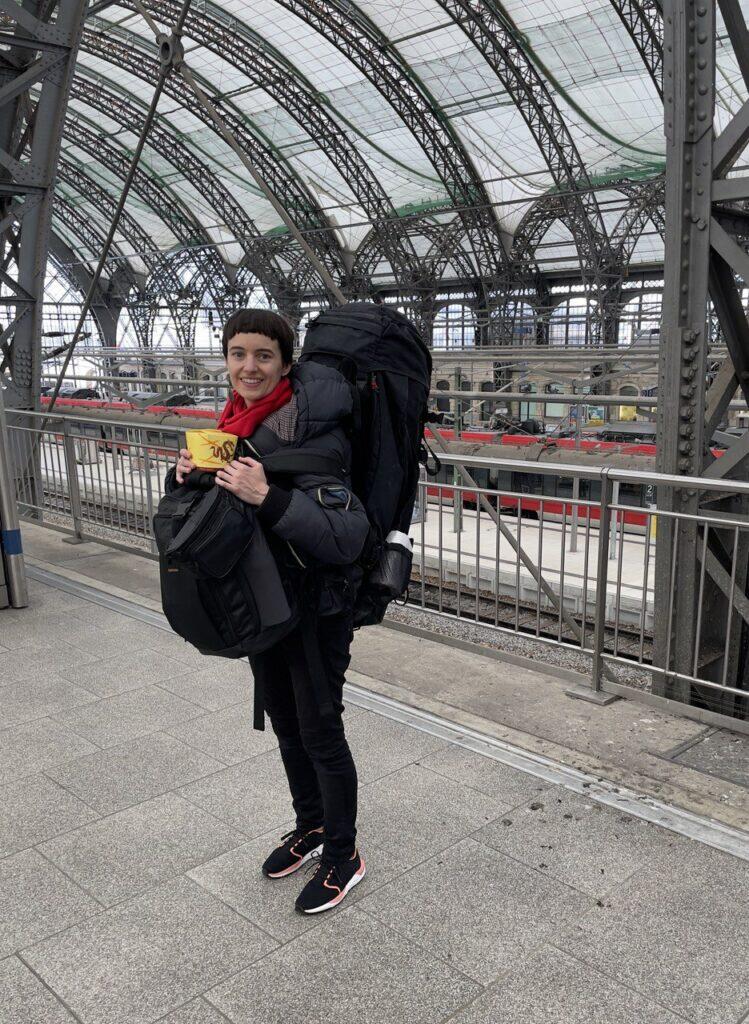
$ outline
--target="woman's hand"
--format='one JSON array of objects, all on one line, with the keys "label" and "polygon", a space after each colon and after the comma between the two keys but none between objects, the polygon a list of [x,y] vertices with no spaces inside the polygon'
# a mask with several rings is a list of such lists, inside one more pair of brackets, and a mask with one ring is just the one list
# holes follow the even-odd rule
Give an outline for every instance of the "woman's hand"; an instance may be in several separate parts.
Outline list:
[{"label": "woman's hand", "polygon": [[260,506],[268,492],[269,487],[262,464],[248,457],[241,457],[218,470],[216,477],[216,484],[234,493],[240,499],[253,506]]},{"label": "woman's hand", "polygon": [[176,480],[179,485],[183,484],[185,477],[195,468],[190,451],[186,449],[180,449],[179,458],[176,465]]}]

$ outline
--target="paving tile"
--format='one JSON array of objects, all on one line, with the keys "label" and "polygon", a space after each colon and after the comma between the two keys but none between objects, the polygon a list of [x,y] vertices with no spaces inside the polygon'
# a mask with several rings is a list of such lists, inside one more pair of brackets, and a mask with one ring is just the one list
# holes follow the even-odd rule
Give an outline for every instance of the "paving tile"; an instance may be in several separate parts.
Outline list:
[{"label": "paving tile", "polygon": [[679,841],[674,835],[653,825],[560,788],[554,787],[480,830],[473,837],[592,896],[601,897],[644,865],[667,855],[669,848]]},{"label": "paving tile", "polygon": [[0,785],[12,782],[89,753],[96,749],[95,745],[61,724],[51,719],[42,719],[0,731]]},{"label": "paving tile", "polygon": [[158,1024],[226,1024],[227,1018],[203,999],[199,998],[192,1001],[179,1009],[173,1011],[159,1020]]},{"label": "paving tile", "polygon": [[555,949],[545,946],[523,959],[515,970],[451,1019],[452,1024],[547,1024],[684,1024],[684,1018],[676,1016],[655,1002],[595,971],[588,966]]},{"label": "paving tile", "polygon": [[362,909],[448,962],[484,986],[490,984],[526,950],[533,948],[590,908],[594,901],[558,882],[545,877],[468,838],[440,853],[363,899]]},{"label": "paving tile", "polygon": [[88,805],[45,776],[31,776],[22,780],[0,787],[0,858],[4,857],[92,821],[99,816]]},{"label": "paving tile", "polygon": [[9,957],[0,963],[0,1024],[74,1024],[75,1019],[54,996],[17,957]]},{"label": "paving tile", "polygon": [[[85,668],[83,676],[87,688],[101,697],[106,697],[158,683],[174,675],[178,675],[187,671],[185,666],[150,650],[134,650],[130,653],[98,662]],[[70,679],[78,674],[75,669],[61,671],[62,676]]]},{"label": "paving tile", "polygon": [[360,787],[359,795],[359,827],[363,847],[370,841],[379,848],[387,849],[402,860],[404,867],[409,867],[493,820],[504,811],[501,801],[472,790],[417,765],[410,765],[384,778]]},{"label": "paving tile", "polygon": [[21,679],[43,677],[50,674],[60,675],[66,669],[74,670],[92,664],[98,660],[97,656],[62,642],[47,644],[40,641],[33,646],[30,645],[19,649],[12,649],[2,657],[2,684],[6,685]]},{"label": "paving tile", "polygon": [[23,958],[86,1024],[149,1024],[201,994],[204,990],[243,969],[276,947],[275,941],[187,879],[181,877],[47,940],[26,951]]},{"label": "paving tile", "polygon": [[170,793],[127,809],[42,844],[40,851],[83,888],[106,906],[134,896],[244,842],[246,837],[175,794]]},{"label": "paving tile", "polygon": [[68,610],[26,609],[15,611],[3,610],[2,630],[0,634],[4,646],[15,651],[28,647],[37,647],[41,644],[64,638],[57,635],[61,627],[72,618]]},{"label": "paving tile", "polygon": [[149,686],[104,699],[86,707],[55,716],[55,721],[68,726],[80,735],[103,748],[112,747],[138,737],[172,726],[200,715],[201,708],[155,686]]},{"label": "paving tile", "polygon": [[173,673],[171,678],[166,678],[158,684],[162,687],[210,711],[216,711],[245,702],[252,696],[252,678],[248,664],[227,659],[213,659],[209,661],[206,667],[192,671],[186,666],[177,661],[169,662],[174,666],[179,666],[179,674]]},{"label": "paving tile", "polygon": [[287,779],[278,752],[272,751],[225,769],[206,778],[179,788],[178,793],[251,838],[267,833],[287,821],[293,813]]},{"label": "paving tile", "polygon": [[[291,820],[274,830],[189,871],[188,876],[270,934],[281,940],[287,940],[319,924],[321,918],[297,913],[294,908],[294,901],[315,868],[309,863],[292,876],[278,880],[267,879],[261,872],[262,863],[284,834],[295,826]],[[370,846],[362,849],[367,868],[365,879],[346,897],[346,905],[350,906],[400,874],[402,870],[401,862],[390,853]]]},{"label": "paving tile", "polygon": [[430,770],[452,779],[456,782],[494,797],[502,802],[506,811],[529,800],[539,799],[539,795],[549,789],[551,785],[529,774],[509,767],[494,759],[453,744],[448,744],[443,748],[419,758],[419,763]]},{"label": "paving tile", "polygon": [[151,798],[222,769],[224,765],[218,761],[165,733],[158,732],[132,740],[107,750],[97,752],[48,770],[49,775],[101,814],[108,814]]},{"label": "paving tile", "polygon": [[447,965],[436,960],[393,931],[353,907],[333,912],[333,917],[311,931],[295,939],[236,976],[206,993],[205,997],[237,1024],[279,1024],[290,1021],[324,1021],[328,1024],[432,1024],[443,1021],[481,991],[480,987]]},{"label": "paving tile", "polygon": [[24,722],[46,717],[70,709],[92,703],[98,699],[96,694],[58,676],[46,675],[34,678],[22,679],[16,682],[0,686],[0,728],[7,728]]},{"label": "paving tile", "polygon": [[264,731],[253,730],[253,710],[251,702],[245,702],[212,714],[206,714],[182,724],[168,728],[169,734],[228,765],[236,764],[247,759],[277,748],[277,741],[268,721]]},{"label": "paving tile", "polygon": [[668,849],[657,863],[648,864],[605,898],[603,907],[592,911],[554,943],[590,965],[698,1024],[722,1024],[737,1020],[746,1009],[749,986],[749,960],[736,952],[749,949],[749,873],[746,862],[684,838]]},{"label": "paving tile", "polygon": [[101,906],[35,850],[26,850],[0,861],[0,958],[8,955],[101,911]]},{"label": "paving tile", "polygon": [[[128,616],[118,615],[119,624],[90,628],[87,632],[81,631],[68,641],[82,650],[94,653],[103,658],[108,656],[115,657],[125,654],[133,654],[143,650],[157,650],[150,645],[155,630],[147,624]],[[113,651],[110,656],[105,651]]]},{"label": "paving tile", "polygon": [[364,783],[380,778],[418,760],[424,755],[445,746],[446,742],[427,733],[371,712],[363,712],[351,722],[346,724],[346,733],[355,761],[360,782]]},{"label": "paving tile", "polygon": [[199,669],[204,667],[210,662],[214,660],[209,656],[202,655],[198,650],[173,632],[143,624],[144,636],[144,643],[150,649],[172,658],[180,662]]}]

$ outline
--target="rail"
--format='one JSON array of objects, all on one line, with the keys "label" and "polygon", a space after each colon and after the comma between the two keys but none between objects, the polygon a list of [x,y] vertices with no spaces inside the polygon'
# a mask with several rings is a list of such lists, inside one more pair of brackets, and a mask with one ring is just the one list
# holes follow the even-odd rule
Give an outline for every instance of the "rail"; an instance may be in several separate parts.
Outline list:
[{"label": "rail", "polygon": [[[422,477],[413,529],[414,561],[408,606],[470,626],[479,640],[510,633],[532,645],[553,645],[572,653],[590,674],[592,692],[652,694],[654,678],[687,684],[703,708],[716,709],[739,720],[749,716],[749,693],[730,684],[736,640],[749,635],[749,601],[746,584],[749,519],[728,508],[702,509],[697,516],[668,509],[678,506],[663,499],[670,491],[695,490],[724,505],[749,500],[749,484],[735,481],[678,477],[608,467],[550,464],[444,453],[440,478]],[[68,532],[74,540],[94,540],[156,556],[151,522],[180,441],[174,427],[25,412],[14,412],[7,434],[19,516]],[[653,638],[655,615],[667,617],[666,635],[671,636],[673,598],[655,607],[656,558],[671,567],[672,590],[678,585],[679,539],[684,530],[697,530],[701,572],[695,610],[696,636],[687,671],[675,672],[671,650],[658,661]],[[477,487],[458,484],[457,466],[470,470]]]}]

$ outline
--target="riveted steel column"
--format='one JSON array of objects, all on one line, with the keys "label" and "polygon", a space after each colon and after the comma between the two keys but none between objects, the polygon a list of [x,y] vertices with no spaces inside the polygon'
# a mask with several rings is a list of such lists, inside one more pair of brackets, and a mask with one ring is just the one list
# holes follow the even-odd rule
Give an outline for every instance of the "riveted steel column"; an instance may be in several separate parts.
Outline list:
[{"label": "riveted steel column", "polygon": [[[706,361],[708,342],[707,322],[715,73],[715,6],[713,0],[664,0],[664,97],[667,146],[666,181],[666,227],[662,340],[659,368],[657,466],[661,473],[699,477],[704,463],[704,426]],[[696,525],[682,521],[675,528],[662,516],[658,522],[655,592],[656,607],[667,607],[673,591],[673,617],[655,616],[655,664],[688,675],[696,641],[696,610],[699,575]],[[698,511],[699,492],[662,488],[658,496],[658,508],[687,513]],[[690,685],[661,677],[653,691],[683,701],[690,701]],[[678,568],[673,569],[671,553],[676,542],[679,550]]]}]

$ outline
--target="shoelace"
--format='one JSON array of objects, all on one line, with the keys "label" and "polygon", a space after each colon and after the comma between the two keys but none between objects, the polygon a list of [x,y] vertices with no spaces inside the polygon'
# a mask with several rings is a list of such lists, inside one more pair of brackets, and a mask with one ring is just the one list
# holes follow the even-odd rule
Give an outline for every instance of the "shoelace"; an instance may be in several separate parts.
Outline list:
[{"label": "shoelace", "polygon": [[305,874],[309,874],[310,871],[314,869],[313,879],[319,871],[325,867],[329,868],[327,877],[333,874],[335,883],[342,887],[342,881],[338,872],[337,865],[332,865],[325,861],[320,853],[314,851],[310,857],[310,862],[305,870]]}]

